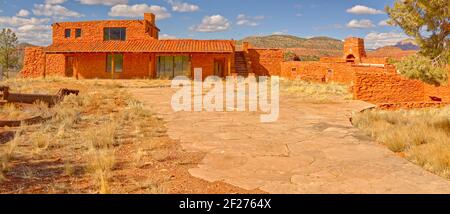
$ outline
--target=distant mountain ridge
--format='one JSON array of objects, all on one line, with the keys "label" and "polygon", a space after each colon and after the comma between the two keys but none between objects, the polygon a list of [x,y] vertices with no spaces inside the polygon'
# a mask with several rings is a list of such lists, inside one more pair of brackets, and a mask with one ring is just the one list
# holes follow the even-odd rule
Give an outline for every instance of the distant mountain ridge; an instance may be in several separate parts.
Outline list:
[{"label": "distant mountain ridge", "polygon": [[307,38],[303,38],[291,35],[270,35],[268,36],[250,36],[238,41],[237,42],[238,50],[243,41],[248,42],[254,47],[261,48],[279,48],[284,49],[287,51],[295,53],[297,56],[311,58],[317,58],[325,56],[337,56],[341,55],[343,48],[343,41],[336,39],[322,36],[318,37]]},{"label": "distant mountain ridge", "polygon": [[412,39],[405,39],[407,40],[403,40],[399,42],[393,47],[397,47],[405,51],[414,50],[418,50],[420,49],[416,42]]},{"label": "distant mountain ridge", "polygon": [[321,49],[342,50],[343,46],[343,42],[337,39],[326,37],[321,37],[303,38],[291,35],[271,35],[267,36],[253,36],[247,37],[241,40],[237,41],[238,45],[245,41],[245,42],[249,42],[252,46],[260,48],[300,48],[317,49]]}]

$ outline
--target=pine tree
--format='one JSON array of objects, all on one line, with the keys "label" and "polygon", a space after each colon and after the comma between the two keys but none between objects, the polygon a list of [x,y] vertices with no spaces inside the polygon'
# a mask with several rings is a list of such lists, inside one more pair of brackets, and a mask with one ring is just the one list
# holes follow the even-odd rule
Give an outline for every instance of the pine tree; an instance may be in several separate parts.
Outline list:
[{"label": "pine tree", "polygon": [[18,40],[16,35],[13,33],[11,29],[3,29],[0,33],[0,64],[1,64],[3,68],[2,72],[3,72],[2,76],[8,78],[9,78],[9,69],[13,68],[17,65],[18,61],[18,57],[16,53],[16,49],[18,44]]}]

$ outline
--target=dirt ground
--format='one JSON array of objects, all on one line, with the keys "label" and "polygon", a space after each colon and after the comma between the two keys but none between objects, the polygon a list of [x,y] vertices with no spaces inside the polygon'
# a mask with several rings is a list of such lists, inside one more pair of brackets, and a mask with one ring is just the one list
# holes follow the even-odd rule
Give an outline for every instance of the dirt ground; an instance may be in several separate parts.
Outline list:
[{"label": "dirt ground", "polygon": [[[290,193],[325,194],[331,193],[338,194],[346,193],[355,194],[385,194],[450,193],[450,181],[436,175],[401,157],[375,141],[360,130],[352,125],[349,119],[355,113],[374,105],[360,101],[345,99],[345,94],[331,99],[311,100],[319,94],[328,95],[327,90],[321,90],[316,85],[306,86],[291,86],[291,90],[283,90],[284,84],[281,91],[296,93],[282,93],[280,99],[280,117],[275,123],[261,123],[260,118],[261,112],[173,112],[171,105],[171,97],[176,91],[170,88],[160,89],[142,88],[129,90],[150,109],[164,119],[170,138],[180,140],[183,148],[189,151],[208,153],[199,165],[189,170],[190,174],[209,181],[222,181],[248,190],[260,189],[269,193],[282,194]],[[329,91],[337,91],[333,88]]]},{"label": "dirt ground", "polygon": [[[169,138],[163,121],[150,112],[133,106],[139,106],[123,88],[128,87],[141,88],[167,86],[166,82],[144,81],[131,81],[124,83],[105,81],[78,81],[58,79],[51,80],[14,80],[6,83],[16,92],[29,93],[56,93],[59,88],[66,88],[82,90],[79,96],[55,109],[58,118],[45,124],[15,128],[1,128],[2,137],[9,138],[16,133],[15,139],[0,145],[1,164],[0,183],[0,193],[104,193],[107,186],[106,193],[145,193],[149,194],[182,193],[265,193],[259,190],[245,190],[223,182],[210,182],[191,176],[187,170],[196,166],[206,155],[202,152],[190,152],[183,149],[178,141]],[[112,137],[113,145],[96,150],[95,153],[112,152],[106,156],[92,156],[92,145],[94,141],[108,141],[108,137]],[[112,135],[105,135],[101,132],[107,132],[108,123],[118,123]],[[67,122],[73,112],[63,112],[62,109],[74,109],[76,120]],[[107,179],[100,183],[98,177]],[[110,162],[114,163],[109,167],[104,167]],[[93,171],[92,166],[98,167]]]}]

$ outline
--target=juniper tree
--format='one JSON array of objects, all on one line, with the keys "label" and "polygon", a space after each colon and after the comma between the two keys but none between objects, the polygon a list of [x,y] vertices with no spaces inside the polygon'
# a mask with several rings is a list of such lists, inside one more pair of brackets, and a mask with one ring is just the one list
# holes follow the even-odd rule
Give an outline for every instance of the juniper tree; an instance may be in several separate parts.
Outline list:
[{"label": "juniper tree", "polygon": [[386,6],[386,10],[391,19],[388,23],[401,27],[406,34],[414,38],[421,49],[418,54],[407,58],[402,62],[396,63],[400,73],[414,79],[418,79],[431,84],[439,85],[447,81],[448,75],[448,71],[446,67],[450,62],[450,7],[450,0],[395,0],[393,7]]}]

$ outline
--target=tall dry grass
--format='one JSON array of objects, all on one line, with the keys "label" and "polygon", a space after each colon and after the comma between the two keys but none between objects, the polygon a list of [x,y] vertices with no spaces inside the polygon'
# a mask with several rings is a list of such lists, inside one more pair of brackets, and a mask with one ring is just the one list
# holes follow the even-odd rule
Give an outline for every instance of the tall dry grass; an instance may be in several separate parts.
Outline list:
[{"label": "tall dry grass", "polygon": [[[61,88],[80,89],[80,96],[69,95],[60,103],[50,109],[44,109],[44,106],[37,105],[37,112],[47,112],[53,115],[52,119],[42,124],[23,127],[26,131],[12,142],[0,146],[2,167],[0,178],[6,179],[20,174],[23,181],[32,183],[39,180],[40,173],[29,173],[44,170],[32,164],[26,165],[27,161],[33,162],[42,161],[46,164],[58,159],[58,165],[51,167],[58,168],[59,177],[50,179],[56,181],[64,177],[68,177],[61,180],[69,179],[64,183],[56,182],[48,185],[58,187],[53,191],[62,192],[77,193],[81,192],[108,193],[120,192],[121,185],[127,181],[114,179],[124,170],[130,170],[121,167],[127,166],[133,169],[152,163],[158,160],[165,161],[169,155],[163,141],[159,141],[157,138],[165,135],[165,128],[162,120],[156,117],[139,102],[134,99],[124,88],[131,87],[164,87],[168,81],[133,80],[127,81],[89,80],[78,81],[72,79],[58,78],[50,78],[46,79],[11,79],[6,83],[14,92],[27,93],[43,93],[54,94]],[[81,190],[73,185],[79,181],[83,182],[88,181],[89,187]],[[12,161],[16,156],[28,167],[15,167]],[[123,148],[132,149],[130,161],[123,157]],[[151,190],[154,191],[160,181],[149,179]]]},{"label": "tall dry grass", "polygon": [[354,125],[362,130],[366,133],[385,145],[392,151],[404,154],[407,159],[423,167],[428,170],[445,177],[450,178],[450,106],[443,108],[434,108],[415,110],[403,110],[393,111],[371,110],[355,114],[353,120]]}]

